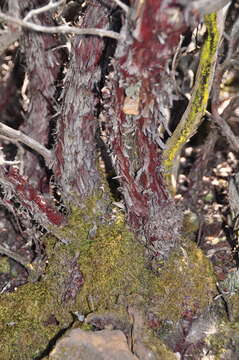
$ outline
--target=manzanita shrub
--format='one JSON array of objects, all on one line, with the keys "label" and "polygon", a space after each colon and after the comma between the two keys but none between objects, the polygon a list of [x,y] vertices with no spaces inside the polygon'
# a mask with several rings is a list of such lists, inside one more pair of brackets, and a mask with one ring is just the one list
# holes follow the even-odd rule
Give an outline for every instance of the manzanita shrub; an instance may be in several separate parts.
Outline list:
[{"label": "manzanita shrub", "polygon": [[[14,229],[0,246],[0,251],[25,267],[33,284],[27,284],[16,293],[4,294],[0,302],[0,328],[3,332],[4,344],[0,350],[13,360],[23,353],[26,359],[43,353],[50,341],[52,345],[60,332],[70,327],[81,312],[85,314],[114,309],[117,302],[121,310],[115,315],[99,315],[96,328],[100,329],[109,324],[121,329],[130,337],[133,322],[137,320],[135,307],[143,305],[147,310],[140,310],[144,327],[159,328],[164,321],[178,321],[185,311],[197,317],[209,302],[215,288],[208,261],[194,245],[188,245],[193,254],[180,264],[181,229],[183,217],[166,185],[162,163],[162,155],[166,139],[170,134],[170,111],[176,95],[170,67],[181,35],[187,29],[184,2],[175,0],[134,0],[122,2],[109,0],[59,1],[59,7],[54,7],[55,2],[49,2],[52,8],[39,13],[31,11],[49,3],[41,0],[22,0],[17,3],[9,0],[7,10],[16,17],[24,18],[28,14],[33,14],[28,21],[50,28],[68,22],[76,29],[90,29],[91,35],[75,35],[69,31],[57,33],[37,32],[24,26],[19,29],[19,23],[7,25],[20,34],[17,42],[9,49],[10,58],[15,60],[14,67],[8,62],[8,78],[1,77],[1,85],[10,95],[0,102],[0,108],[3,115],[0,136],[4,154],[0,161],[0,209],[3,229]],[[7,248],[14,243],[14,234],[21,238],[21,247]],[[107,36],[92,35],[92,29],[107,30]],[[171,281],[178,296],[174,299],[170,288]],[[197,20],[199,14],[194,11],[190,20]],[[171,266],[162,267],[171,256]],[[190,290],[189,296],[184,295],[187,286]],[[10,280],[8,290],[14,290]],[[162,270],[162,276],[159,282],[158,274]],[[16,305],[18,300],[24,312]],[[122,307],[126,318],[122,320]],[[12,102],[14,95],[14,113]]]},{"label": "manzanita shrub", "polygon": [[[105,150],[110,155],[114,172],[118,179],[129,226],[146,246],[151,256],[166,258],[179,239],[181,218],[164,183],[161,162],[161,155],[164,144],[162,136],[162,129],[170,134],[169,125],[170,109],[173,99],[173,86],[168,67],[182,32],[186,29],[182,11],[176,1],[167,2],[163,1],[132,2],[127,14],[112,1],[89,1],[74,7],[79,14],[81,28],[118,29],[120,36],[119,41],[95,36],[71,37],[64,35],[55,35],[23,30],[19,43],[19,50],[24,67],[18,86],[24,96],[16,99],[19,108],[21,103],[25,111],[20,130],[52,151],[52,161],[47,163],[37,153],[26,148],[22,160],[24,169],[22,174],[11,166],[1,167],[1,203],[19,218],[16,199],[21,209],[26,208],[25,217],[29,217],[29,223],[33,220],[44,229],[49,229],[49,224],[58,225],[62,223],[64,216],[54,203],[55,191],[67,208],[72,205],[79,206],[82,201],[103,187],[105,174],[100,170],[99,155],[99,139]],[[37,24],[51,26],[63,20],[61,13],[68,17],[71,9],[69,4],[69,9],[52,10],[33,17]],[[24,16],[33,8],[45,5],[44,1],[24,1],[20,2],[18,10],[19,16]],[[2,108],[7,107],[8,103],[3,103]],[[64,48],[68,44],[70,51]]]}]

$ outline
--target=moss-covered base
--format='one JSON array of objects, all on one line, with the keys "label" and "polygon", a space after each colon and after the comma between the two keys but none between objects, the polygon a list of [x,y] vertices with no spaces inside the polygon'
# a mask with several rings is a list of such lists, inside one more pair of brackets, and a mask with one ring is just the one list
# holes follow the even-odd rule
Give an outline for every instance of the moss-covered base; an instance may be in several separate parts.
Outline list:
[{"label": "moss-covered base", "polygon": [[215,281],[212,268],[210,262],[199,248],[191,241],[185,240],[181,247],[173,253],[164,267],[159,276],[151,279],[150,291],[149,296],[152,308],[158,316],[160,320],[166,320],[177,321],[183,316],[190,317],[200,314],[204,308],[208,306],[212,299],[212,295],[216,293]]},{"label": "moss-covered base", "polygon": [[[1,335],[0,348],[0,360],[20,359],[25,360],[32,359],[44,350],[50,340],[57,334],[60,329],[69,324],[70,320],[69,315],[65,313],[63,308],[57,303],[55,297],[48,291],[45,281],[38,284],[29,284],[17,289],[16,293],[5,294],[0,297],[0,331]],[[67,317],[64,319],[64,314]]]},{"label": "moss-covered base", "polygon": [[[73,209],[68,225],[58,231],[58,236],[72,240],[68,245],[64,244],[52,236],[46,236],[45,242],[48,258],[48,264],[45,275],[40,282],[26,285],[18,289],[13,293],[0,295],[0,330],[1,334],[0,355],[0,360],[33,359],[45,349],[52,338],[62,329],[69,327],[72,321],[72,313],[85,314],[96,311],[103,311],[113,308],[120,295],[131,298],[133,294],[138,294],[143,300],[143,304],[161,320],[168,319],[176,322],[186,311],[200,312],[211,301],[211,295],[215,289],[214,280],[209,262],[200,250],[191,242],[187,242],[173,254],[160,274],[156,275],[146,268],[143,247],[135,241],[134,237],[127,229],[122,214],[116,211],[111,211],[105,218],[101,213],[98,198],[92,198],[80,209]],[[72,283],[72,269],[77,265],[83,274],[84,284],[80,291],[75,293],[71,287]]]},{"label": "moss-covered base", "polygon": [[[142,342],[145,347],[150,350],[151,350],[154,355],[153,359],[154,358],[157,360],[177,360],[178,358],[161,340],[157,337],[156,337],[152,331],[149,331],[146,337],[142,338]],[[137,351],[137,345],[135,350]]]},{"label": "moss-covered base", "polygon": [[225,321],[223,323],[222,321],[218,330],[215,334],[208,336],[205,341],[208,347],[208,352],[212,355],[215,360],[228,359],[237,359],[239,352],[239,321],[236,321],[231,322]]},{"label": "moss-covered base", "polygon": [[[57,235],[61,238],[70,240],[70,244],[63,244],[53,236],[47,236],[44,240],[48,258],[48,263],[44,277],[37,283],[29,284],[17,289],[15,293],[2,294],[0,298],[0,330],[1,334],[0,353],[0,359],[32,359],[43,351],[47,346],[49,342],[60,330],[68,327],[71,323],[73,318],[71,314],[75,312],[85,314],[97,310],[111,308],[116,302],[119,294],[129,295],[135,292],[140,292],[144,268],[144,248],[135,241],[133,236],[126,228],[122,214],[112,211],[105,218],[101,215],[99,198],[95,197],[86,202],[81,209],[73,209],[67,226],[57,230]],[[84,278],[84,284],[78,295],[72,285],[72,274],[76,266],[80,268]]]}]

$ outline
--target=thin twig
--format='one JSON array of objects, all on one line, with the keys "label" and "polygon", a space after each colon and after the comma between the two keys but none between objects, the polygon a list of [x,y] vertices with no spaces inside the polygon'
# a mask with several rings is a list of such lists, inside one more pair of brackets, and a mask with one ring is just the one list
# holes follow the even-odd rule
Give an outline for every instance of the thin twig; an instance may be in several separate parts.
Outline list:
[{"label": "thin twig", "polygon": [[213,13],[211,12],[216,12],[218,11],[230,3],[231,0],[214,0],[210,1],[206,0],[199,0],[195,1],[188,1],[187,10],[188,11],[195,11],[199,12],[203,15]]},{"label": "thin twig", "polygon": [[0,134],[1,134],[8,137],[13,140],[18,141],[26,145],[38,153],[43,156],[47,164],[49,165],[52,163],[53,159],[53,153],[45,147],[35,140],[21,132],[21,131],[13,129],[2,123],[0,123]]},{"label": "thin twig", "polygon": [[[220,90],[221,90],[220,86],[222,82],[223,75],[230,64],[231,59],[230,58],[233,54],[233,40],[229,41],[229,45],[230,51],[229,50],[227,56],[222,64],[217,64],[215,72],[214,81],[212,92],[212,107],[211,105],[212,112],[212,116],[213,120],[217,123],[221,130],[221,134],[225,136],[228,142],[232,147],[233,150],[237,152],[239,151],[239,139],[233,132],[231,128],[228,124],[224,118],[224,112],[220,115],[218,110],[220,102],[219,100],[220,96]],[[232,32],[232,39],[237,32],[237,28],[236,26]]]},{"label": "thin twig", "polygon": [[22,175],[24,172],[24,163],[23,159],[24,155],[24,150],[21,144],[19,144],[19,142],[12,139],[8,137],[1,134],[0,135],[0,139],[4,140],[2,141],[7,141],[12,143],[17,147],[19,154],[20,161],[19,159],[18,163],[19,173]]},{"label": "thin twig", "polygon": [[30,282],[34,282],[38,280],[42,273],[42,270],[41,263],[38,264],[37,261],[35,264],[31,264],[28,260],[21,255],[17,254],[17,253],[10,250],[0,244],[0,254],[2,254],[12,259],[23,266],[27,271],[29,276],[29,280]]},{"label": "thin twig", "polygon": [[112,38],[117,40],[121,40],[123,38],[120,34],[110,30],[99,29],[95,28],[87,28],[83,29],[75,27],[71,27],[67,25],[51,26],[44,26],[40,25],[17,18],[10,16],[0,11],[0,19],[1,19],[7,22],[13,23],[20,26],[39,32],[48,33],[70,33],[78,35],[92,35],[102,37],[107,37]]},{"label": "thin twig", "polygon": [[172,70],[171,75],[172,73],[172,79],[175,89],[178,93],[182,93],[182,92],[177,83],[176,78],[176,69],[178,61],[178,56],[180,51],[182,47],[183,39],[184,41],[184,36],[182,35],[180,35],[180,40],[177,47],[173,58],[172,65]]},{"label": "thin twig", "polygon": [[0,244],[0,254],[6,255],[8,257],[12,259],[17,262],[23,266],[28,269],[29,263],[29,261],[22,256],[8,249]]},{"label": "thin twig", "polygon": [[129,12],[130,8],[125,4],[121,1],[119,0],[112,0],[120,7],[121,7],[124,12],[128,15],[129,15]]},{"label": "thin twig", "polygon": [[237,152],[239,151],[239,139],[233,132],[231,128],[224,119],[218,112],[218,110],[217,105],[213,104],[212,105],[212,116],[215,122],[217,123],[221,130],[221,134],[225,136],[228,142],[232,147],[233,150]]},{"label": "thin twig", "polygon": [[227,64],[228,62],[229,64],[231,60],[236,49],[235,50],[235,45],[236,45],[238,41],[239,29],[239,19],[237,19],[234,23],[231,30],[230,35],[228,35],[225,33],[224,32],[224,37],[228,42],[228,49],[226,58],[224,62]]},{"label": "thin twig", "polygon": [[[9,28],[6,30],[1,30],[0,33],[0,55],[13,43],[19,39],[21,32],[21,28],[15,26],[11,26],[11,28]],[[8,3],[9,14],[15,14],[15,16],[19,14],[19,3],[14,0],[9,0]]]},{"label": "thin twig", "polygon": [[48,4],[39,8],[31,10],[24,18],[24,19],[22,20],[27,21],[31,18],[36,15],[38,15],[49,10],[51,10],[59,6],[65,2],[65,0],[61,0],[54,2],[51,0],[50,0]]},{"label": "thin twig", "polygon": [[232,115],[239,106],[239,95],[236,95],[231,98],[229,103],[225,109],[224,108],[223,114],[223,118],[226,120],[230,119],[232,116]]},{"label": "thin twig", "polygon": [[3,151],[3,147],[1,145],[0,147],[0,166],[3,165],[17,165],[21,162],[19,161],[13,161],[5,160],[5,155]]}]

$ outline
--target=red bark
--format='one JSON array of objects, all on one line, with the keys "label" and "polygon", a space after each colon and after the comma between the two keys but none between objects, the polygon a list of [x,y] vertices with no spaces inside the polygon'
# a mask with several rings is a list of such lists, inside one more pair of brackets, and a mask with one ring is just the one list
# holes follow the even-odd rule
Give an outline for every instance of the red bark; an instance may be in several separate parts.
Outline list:
[{"label": "red bark", "polygon": [[123,26],[121,33],[128,40],[118,43],[115,56],[112,62],[113,70],[110,74],[107,86],[103,92],[104,97],[105,115],[107,119],[108,135],[114,161],[126,204],[128,221],[132,229],[143,236],[153,251],[153,255],[167,256],[168,252],[178,239],[181,215],[177,212],[164,183],[160,158],[162,149],[164,145],[159,133],[159,127],[163,125],[168,132],[169,111],[172,101],[172,86],[167,67],[179,40],[180,35],[186,27],[181,13],[175,1],[157,1],[149,0],[142,3],[135,1],[135,6],[131,16],[131,20]]},{"label": "red bark", "polygon": [[21,203],[22,210],[26,209],[29,213],[31,217],[43,226],[47,228],[50,224],[55,225],[61,225],[64,221],[64,216],[56,210],[52,204],[47,199],[42,196],[38,190],[31,186],[28,179],[19,174],[18,170],[15,168],[11,168],[5,177],[5,182],[2,175],[2,181],[3,203],[10,204],[14,208],[17,202]]},{"label": "red bark", "polygon": [[[57,83],[63,63],[63,55],[59,49],[55,49],[60,45],[60,38],[49,34],[37,33],[25,30],[22,45],[22,50],[24,51],[26,63],[26,75],[29,82],[27,89],[27,95],[29,98],[29,103],[26,110],[25,121],[21,127],[21,130],[42,144],[46,146],[48,145],[50,133],[50,121],[53,115],[58,111],[56,95]],[[27,151],[25,155],[24,168],[24,174],[31,179],[31,183],[43,192],[48,192],[46,174],[46,170],[40,162],[37,154]],[[34,17],[34,22],[47,26],[54,26],[54,21],[51,13],[47,12],[42,14],[38,17]],[[45,4],[45,2],[37,0],[32,1],[26,0],[22,0],[19,4],[23,14],[26,7],[29,11],[29,6],[36,8]]]},{"label": "red bark", "polygon": [[[64,88],[62,96],[63,100],[61,111],[57,126],[57,132],[58,140],[55,148],[56,160],[53,168],[56,180],[61,187],[63,195],[68,201],[79,204],[79,200],[91,195],[96,190],[98,190],[101,183],[99,173],[97,166],[97,156],[95,136],[96,136],[97,122],[96,112],[99,101],[99,96],[96,92],[97,85],[101,78],[100,60],[104,49],[104,40],[98,37],[92,36],[85,37],[77,37],[72,45],[72,56],[71,63],[64,82]],[[107,28],[108,24],[108,12],[105,6],[101,6],[100,2],[91,1],[87,8],[81,27]]]}]

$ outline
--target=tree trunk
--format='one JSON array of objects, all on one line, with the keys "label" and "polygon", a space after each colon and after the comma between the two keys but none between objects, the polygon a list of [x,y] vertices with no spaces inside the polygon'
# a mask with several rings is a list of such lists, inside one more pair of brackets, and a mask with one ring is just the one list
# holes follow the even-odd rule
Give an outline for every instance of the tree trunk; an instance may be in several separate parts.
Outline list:
[{"label": "tree trunk", "polygon": [[[172,73],[169,69],[181,36],[188,28],[186,21],[189,9],[180,1],[131,0],[128,5],[109,0],[99,1],[89,0],[83,4],[71,1],[60,9],[36,15],[30,21],[50,27],[66,19],[81,28],[109,29],[120,33],[119,41],[93,36],[52,35],[23,29],[19,44],[24,70],[17,65],[9,71],[10,80],[17,68],[20,72],[20,80],[16,85],[12,79],[13,89],[1,79],[1,86],[15,91],[17,115],[23,102],[24,120],[14,126],[49,150],[49,159],[41,157],[36,149],[17,144],[23,152],[22,167],[17,168],[10,164],[0,167],[1,213],[4,227],[10,232],[0,245],[0,251],[19,265],[26,283],[13,292],[18,283],[9,278],[9,292],[3,291],[0,298],[0,323],[1,335],[0,352],[4,359],[41,359],[48,355],[59,338],[70,328],[122,330],[130,349],[137,359],[176,359],[176,352],[182,353],[189,344],[198,345],[203,337],[191,340],[183,335],[183,324],[192,325],[192,321],[206,315],[213,321],[209,314],[217,290],[210,262],[193,241],[183,235],[183,210],[177,207],[164,176],[163,156],[166,140],[170,135],[170,113],[175,95]],[[19,2],[21,17],[25,16],[31,9],[45,5],[46,1],[24,1]],[[7,248],[16,236],[22,246],[15,251]],[[199,12],[190,9],[191,22],[198,22]],[[10,103],[9,98],[0,104],[4,111]],[[61,46],[67,44],[71,46],[69,53]],[[1,140],[5,148],[9,138]],[[52,354],[49,358],[56,359],[58,355]],[[112,190],[117,181],[117,192]],[[77,11],[81,19],[74,18]],[[13,126],[3,118],[5,124]]]}]

